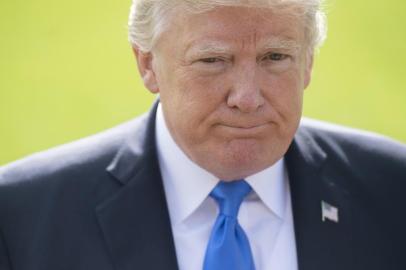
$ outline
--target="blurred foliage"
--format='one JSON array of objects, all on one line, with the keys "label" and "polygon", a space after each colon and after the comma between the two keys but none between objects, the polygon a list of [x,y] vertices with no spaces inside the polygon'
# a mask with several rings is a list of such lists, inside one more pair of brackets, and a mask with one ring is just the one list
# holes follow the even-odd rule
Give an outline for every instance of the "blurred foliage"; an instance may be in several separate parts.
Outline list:
[{"label": "blurred foliage", "polygon": [[[39,0],[0,1],[0,165],[28,154],[92,134],[132,118],[148,109],[154,98],[142,86],[127,38],[127,18],[130,2],[114,1],[79,0],[63,1]],[[336,0],[327,4],[329,23],[329,37],[316,58],[312,84],[306,91],[304,112],[306,116],[379,132],[406,142],[406,94],[405,90],[406,80],[406,18],[403,14],[406,10],[406,4],[403,0],[369,1]]]}]

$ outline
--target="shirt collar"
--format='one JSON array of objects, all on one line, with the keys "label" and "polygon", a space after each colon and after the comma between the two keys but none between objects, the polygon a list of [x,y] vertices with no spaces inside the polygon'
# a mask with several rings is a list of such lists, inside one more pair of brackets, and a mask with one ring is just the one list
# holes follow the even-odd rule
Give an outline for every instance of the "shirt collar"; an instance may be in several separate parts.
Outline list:
[{"label": "shirt collar", "polygon": [[202,168],[190,160],[174,141],[166,125],[161,105],[159,103],[156,118],[156,140],[158,148],[158,157],[164,185],[169,210],[172,222],[176,224],[183,221],[195,211],[207,197],[211,190],[215,187],[219,180],[213,175]]},{"label": "shirt collar", "polygon": [[[167,201],[172,223],[175,224],[182,222],[192,214],[203,202],[219,181],[216,177],[190,160],[174,141],[169,131],[165,122],[161,104],[159,103],[156,116],[156,141],[158,148],[158,157]],[[286,196],[288,191],[286,173],[284,167],[284,160],[283,158],[272,166],[264,170],[246,178],[246,180],[267,208],[282,219],[284,215],[286,200]]]},{"label": "shirt collar", "polygon": [[289,190],[287,178],[287,173],[285,169],[284,159],[283,158],[278,161],[272,166],[267,168],[264,170],[257,173],[246,178],[246,180],[250,185],[260,199],[266,206],[272,212],[281,219],[283,219],[286,207],[287,193],[288,195]]}]

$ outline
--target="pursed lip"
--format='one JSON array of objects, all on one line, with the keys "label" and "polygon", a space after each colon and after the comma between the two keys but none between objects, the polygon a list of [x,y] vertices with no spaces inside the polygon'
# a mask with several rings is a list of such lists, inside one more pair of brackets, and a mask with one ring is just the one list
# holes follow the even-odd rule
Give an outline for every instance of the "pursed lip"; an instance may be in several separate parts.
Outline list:
[{"label": "pursed lip", "polygon": [[226,127],[238,129],[244,129],[248,130],[251,129],[260,128],[265,126],[269,124],[269,122],[261,122],[263,123],[246,124],[232,124],[222,123],[221,125]]},{"label": "pursed lip", "polygon": [[266,130],[270,124],[270,122],[262,122],[264,123],[244,124],[233,124],[223,123],[219,124],[220,128],[225,132],[231,134],[229,135],[241,136],[245,137],[246,136],[256,135]]}]

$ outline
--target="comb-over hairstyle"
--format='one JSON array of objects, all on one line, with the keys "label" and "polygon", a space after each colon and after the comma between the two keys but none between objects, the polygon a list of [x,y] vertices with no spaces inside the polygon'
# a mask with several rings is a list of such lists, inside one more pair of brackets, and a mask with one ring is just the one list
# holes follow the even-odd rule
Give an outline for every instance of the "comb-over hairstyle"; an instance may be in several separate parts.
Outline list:
[{"label": "comb-over hairstyle", "polygon": [[291,12],[293,16],[303,16],[305,26],[307,45],[310,50],[313,50],[321,45],[325,39],[327,30],[325,14],[322,8],[323,0],[133,0],[129,17],[129,40],[134,47],[138,47],[142,52],[148,52],[152,50],[160,34],[165,30],[165,26],[170,25],[169,21],[172,15],[181,12],[202,13],[223,6],[271,8],[278,10],[283,9],[288,12]]}]

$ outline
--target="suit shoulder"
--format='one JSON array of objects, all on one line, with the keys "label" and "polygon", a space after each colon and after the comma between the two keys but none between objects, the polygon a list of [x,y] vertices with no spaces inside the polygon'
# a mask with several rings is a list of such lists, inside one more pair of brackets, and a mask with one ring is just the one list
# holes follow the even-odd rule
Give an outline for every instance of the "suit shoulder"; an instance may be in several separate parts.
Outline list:
[{"label": "suit shoulder", "polygon": [[88,170],[96,169],[98,167],[107,167],[120,147],[132,131],[137,130],[137,126],[141,125],[145,117],[142,116],[113,128],[85,138],[30,155],[24,158],[0,167],[0,187],[20,185],[26,182],[38,181],[50,178],[59,179],[55,176],[67,174],[84,173]]},{"label": "suit shoulder", "polygon": [[313,139],[322,147],[324,151],[331,156],[336,156],[350,164],[367,164],[378,169],[390,168],[402,170],[406,178],[406,145],[400,142],[379,134],[329,123],[311,119],[304,118],[301,122],[300,127],[298,132]]}]

